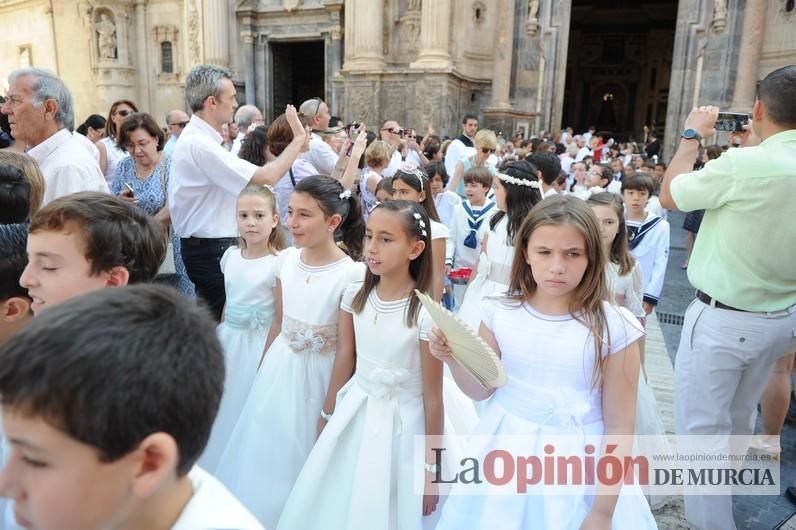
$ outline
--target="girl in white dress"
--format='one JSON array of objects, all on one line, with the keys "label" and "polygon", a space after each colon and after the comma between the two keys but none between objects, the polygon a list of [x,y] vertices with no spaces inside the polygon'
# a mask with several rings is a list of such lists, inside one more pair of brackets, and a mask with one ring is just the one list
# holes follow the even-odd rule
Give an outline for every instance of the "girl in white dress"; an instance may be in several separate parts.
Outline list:
[{"label": "girl in white dress", "polygon": [[432,323],[412,290],[427,292],[431,286],[432,266],[428,215],[414,202],[398,200],[379,204],[370,214],[366,231],[364,255],[368,268],[364,281],[350,285],[343,296],[340,334],[356,339],[356,358],[351,350],[338,352],[324,407],[318,422],[320,436],[301,473],[284,509],[277,528],[281,530],[329,528],[339,530],[420,530],[423,517],[434,511],[438,498],[430,488],[425,495],[415,494],[414,481],[416,460],[414,454],[415,435],[441,435],[443,430],[442,364],[429,353],[427,335]]},{"label": "girl in white dress", "polygon": [[513,240],[523,220],[532,207],[541,200],[540,188],[537,169],[528,160],[506,162],[494,178],[495,203],[499,210],[490,218],[489,229],[484,236],[481,244],[483,251],[480,255],[476,273],[468,285],[458,313],[459,318],[476,331],[481,321],[481,301],[483,297],[506,291],[509,281],[510,269],[514,254]]},{"label": "girl in white dress", "polygon": [[[436,302],[442,299],[446,267],[446,255],[447,239],[450,234],[448,227],[440,223],[430,189],[430,184],[424,172],[410,164],[404,164],[394,175],[392,184],[393,188],[393,195],[395,199],[408,200],[421,204],[427,212],[430,219],[430,234],[432,250],[433,276],[431,293]],[[446,405],[446,415],[451,424],[452,429],[459,435],[470,435],[477,422],[477,414],[473,403],[458,389],[447,370],[445,370],[444,391],[444,397]]]},{"label": "girl in white dress", "polygon": [[[566,444],[564,455],[585,462],[587,442],[595,442],[598,458],[607,443],[617,444],[612,454],[622,460],[631,453],[639,364],[638,340],[644,333],[634,315],[607,302],[604,255],[602,251],[598,221],[591,209],[579,198],[559,196],[546,199],[533,208],[515,236],[517,248],[507,294],[485,299],[480,335],[501,358],[509,380],[500,388],[485,389],[452,358],[444,334],[434,327],[431,333],[430,352],[449,365],[459,386],[471,397],[478,400],[493,395],[482,415],[466,456],[480,460],[490,451],[505,448],[511,439],[512,449],[543,458],[541,446],[550,436],[567,435],[554,438],[557,444]],[[498,520],[501,530],[566,529],[644,529],[657,527],[648,505],[637,485],[613,486],[564,485],[557,492],[539,484],[523,494],[490,491],[495,485],[472,486],[461,482],[454,485],[436,529],[492,529]],[[457,494],[469,491],[492,494],[470,496]]]},{"label": "girl in white dress", "polygon": [[[640,264],[629,250],[623,202],[620,196],[611,192],[603,192],[591,196],[587,201],[600,222],[602,242],[606,258],[606,272],[609,300],[628,310],[644,325],[646,314],[643,307],[643,274]],[[641,370],[639,374],[635,428],[635,434],[644,436],[637,439],[636,453],[647,455],[663,455],[671,452],[653,391],[647,382],[644,367],[643,337],[639,342]],[[669,498],[665,496],[650,496],[651,504],[655,506],[665,503]]]},{"label": "girl in white dress", "polygon": [[290,198],[287,224],[297,248],[289,248],[280,253],[275,264],[275,317],[266,344],[267,351],[240,416],[219,463],[217,476],[266,528],[274,529],[284,504],[315,441],[317,421],[327,395],[335,354],[353,355],[353,337],[338,333],[341,297],[346,286],[364,277],[364,265],[353,261],[335,242],[335,233],[339,232],[348,252],[357,258],[361,255],[364,226],[358,200],[334,178],[315,175],[299,182]]},{"label": "girl in white dress", "polygon": [[286,247],[285,236],[280,228],[276,195],[269,187],[250,184],[239,195],[237,205],[237,221],[239,233],[239,244],[228,249],[222,257],[220,263],[225,280],[226,302],[223,319],[216,331],[225,353],[225,376],[224,393],[208,444],[199,461],[199,466],[213,474],[244,405],[259,365],[274,315],[274,265],[277,253]]}]

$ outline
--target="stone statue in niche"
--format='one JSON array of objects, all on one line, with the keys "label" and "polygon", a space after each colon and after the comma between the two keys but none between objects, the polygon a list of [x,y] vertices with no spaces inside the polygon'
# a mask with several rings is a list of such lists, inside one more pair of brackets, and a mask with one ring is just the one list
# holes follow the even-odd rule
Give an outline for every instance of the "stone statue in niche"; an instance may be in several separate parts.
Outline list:
[{"label": "stone statue in niche", "polygon": [[712,23],[713,29],[715,33],[721,33],[726,27],[728,15],[728,11],[727,0],[714,0],[714,10]]},{"label": "stone statue in niche", "polygon": [[94,28],[98,35],[98,47],[99,57],[103,59],[117,59],[117,45],[116,26],[108,14],[104,12],[100,14],[100,19],[94,23]]},{"label": "stone statue in niche", "polygon": [[538,29],[538,15],[540,4],[539,0],[529,0],[529,6],[528,17],[526,27],[527,31],[530,36],[536,36]]}]

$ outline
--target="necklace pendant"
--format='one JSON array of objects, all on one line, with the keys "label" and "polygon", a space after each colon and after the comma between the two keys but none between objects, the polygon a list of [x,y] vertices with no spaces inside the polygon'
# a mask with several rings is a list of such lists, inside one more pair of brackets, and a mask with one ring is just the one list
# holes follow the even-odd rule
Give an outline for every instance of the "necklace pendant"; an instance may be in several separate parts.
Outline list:
[{"label": "necklace pendant", "polygon": [[378,317],[378,313],[377,312],[374,316],[373,320],[373,324],[376,324],[377,322]]},{"label": "necklace pendant", "polygon": [[307,275],[305,279],[305,282],[307,285],[310,281],[310,275]]}]

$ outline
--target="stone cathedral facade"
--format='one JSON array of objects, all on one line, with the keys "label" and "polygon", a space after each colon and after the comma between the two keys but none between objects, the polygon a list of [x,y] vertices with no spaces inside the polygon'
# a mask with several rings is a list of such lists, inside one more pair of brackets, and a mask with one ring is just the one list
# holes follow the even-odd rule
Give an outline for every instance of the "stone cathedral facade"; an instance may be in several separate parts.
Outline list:
[{"label": "stone cathedral facade", "polygon": [[272,120],[286,105],[320,95],[327,100],[334,115],[378,126],[386,118],[422,130],[431,122],[441,134],[455,135],[462,114],[476,113],[483,123],[508,137],[520,130],[526,134],[571,125],[577,130],[593,125],[619,138],[637,137],[646,125],[665,135],[665,150],[670,154],[686,114],[694,104],[716,104],[727,110],[750,110],[757,80],[779,66],[796,63],[796,8],[791,0],[0,0],[0,79],[17,67],[31,65],[49,68],[65,79],[75,94],[78,123],[91,113],[106,114],[112,100],[130,98],[162,123],[167,110],[184,107],[182,83],[190,66],[202,62],[219,64],[232,70],[241,102],[256,104]]}]

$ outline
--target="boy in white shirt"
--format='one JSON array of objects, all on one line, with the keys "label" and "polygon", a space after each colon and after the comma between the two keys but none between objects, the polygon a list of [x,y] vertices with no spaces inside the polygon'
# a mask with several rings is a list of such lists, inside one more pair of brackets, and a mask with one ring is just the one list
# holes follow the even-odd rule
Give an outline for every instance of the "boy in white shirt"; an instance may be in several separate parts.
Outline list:
[{"label": "boy in white shirt", "polygon": [[646,209],[655,187],[651,177],[641,173],[624,177],[621,189],[626,211],[626,224],[628,232],[628,239],[631,252],[641,265],[644,278],[643,306],[646,314],[650,314],[657,304],[663,284],[669,255],[670,235],[669,225],[667,221]]},{"label": "boy in white shirt", "polygon": [[220,402],[224,378],[224,359],[209,312],[164,286],[140,285],[97,290],[64,302],[42,313],[0,348],[0,390],[4,430],[12,451],[0,478],[0,495],[12,499],[18,525],[39,530],[118,530],[132,528],[187,530],[226,528],[262,530],[261,524],[215,479],[194,465],[207,441]]},{"label": "boy in white shirt", "polygon": [[[497,209],[494,202],[487,199],[487,194],[491,188],[494,174],[486,167],[475,167],[466,171],[463,177],[466,200],[456,206],[449,226],[450,234],[446,243],[446,264],[454,269],[465,268],[476,269],[480,253],[480,243],[489,227],[489,221]],[[457,310],[464,296],[465,285],[454,284],[454,306]]]}]

